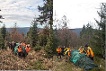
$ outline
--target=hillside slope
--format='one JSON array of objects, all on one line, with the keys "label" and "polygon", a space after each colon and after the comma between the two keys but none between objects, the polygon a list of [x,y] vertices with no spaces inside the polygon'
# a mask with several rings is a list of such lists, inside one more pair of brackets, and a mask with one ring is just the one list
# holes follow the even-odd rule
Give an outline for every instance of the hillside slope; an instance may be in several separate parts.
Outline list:
[{"label": "hillside slope", "polygon": [[29,70],[36,69],[43,69],[41,70],[46,69],[51,69],[52,67],[52,60],[51,59],[47,59],[42,56],[42,55],[44,52],[42,50],[38,52],[36,52],[32,50],[25,59],[23,58],[19,58],[19,57],[14,55],[14,53],[13,55],[10,49],[8,50],[0,50],[0,70],[19,70],[17,69],[21,70],[19,69],[23,70],[27,70],[31,69]]},{"label": "hillside slope", "polygon": [[[84,71],[84,70],[76,66],[72,63],[70,61],[66,62],[66,56],[62,57],[62,59],[58,59],[57,56],[54,56],[52,60],[52,57],[51,59],[45,58],[43,54],[45,53],[44,50],[37,51],[31,50],[28,55],[25,59],[23,58],[19,58],[19,57],[14,55],[11,51],[12,50],[9,49],[5,50],[0,50],[0,70],[45,70],[60,71]],[[97,64],[101,67],[100,68],[99,70],[91,70],[94,71],[104,71],[105,67],[105,63],[103,59],[97,58],[95,58],[96,64]]]},{"label": "hillside slope", "polygon": [[[56,55],[55,57],[54,55],[53,60],[51,59],[44,58],[43,53],[44,55],[44,51],[42,50],[36,52],[32,50],[30,51],[28,55],[25,59],[23,58],[19,58],[19,57],[14,55],[11,51],[10,49],[6,50],[0,50],[0,70],[34,70],[32,69],[37,70],[46,70],[50,69],[48,70],[59,71],[71,71],[69,70],[74,71],[76,68],[76,71],[81,71],[81,69],[75,66],[70,62],[65,62],[65,57],[64,57],[61,59],[57,59]],[[62,65],[63,68],[61,68]]]}]

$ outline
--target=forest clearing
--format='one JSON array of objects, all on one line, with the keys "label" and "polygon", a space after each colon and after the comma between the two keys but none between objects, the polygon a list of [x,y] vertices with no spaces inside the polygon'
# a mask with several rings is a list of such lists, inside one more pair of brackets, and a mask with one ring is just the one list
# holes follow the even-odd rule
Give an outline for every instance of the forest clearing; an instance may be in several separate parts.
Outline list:
[{"label": "forest clearing", "polygon": [[[72,62],[68,61],[66,63],[66,59],[64,55],[62,58],[63,59],[58,59],[57,56],[54,56],[52,61],[52,58],[49,59],[44,57],[44,55],[42,54],[46,53],[42,50],[36,52],[33,50],[32,49],[26,58],[19,58],[19,57],[14,55],[11,51],[10,49],[6,49],[8,50],[4,50],[0,51],[0,58],[1,56],[0,61],[1,61],[0,64],[0,69],[3,70],[44,70],[59,71],[76,71],[74,70],[78,71],[82,71],[84,70],[79,67],[74,65]],[[104,60],[99,58],[95,58],[95,61],[98,66],[99,64],[99,70],[97,69],[94,70],[94,69],[90,71],[104,71],[105,67],[104,68],[105,62]]]},{"label": "forest clearing", "polygon": [[[73,29],[68,26],[72,26],[72,23],[69,22],[68,15],[64,15],[63,14],[61,18],[58,18],[56,12],[54,14],[53,9],[53,0],[35,0],[37,1],[31,0],[32,1],[22,0],[17,1],[9,0],[9,3],[7,0],[3,1],[0,1],[4,5],[0,10],[1,14],[0,15],[0,70],[33,70],[58,71],[105,71],[105,62],[106,54],[105,56],[106,50],[106,27],[106,3],[100,3],[100,6],[97,12],[99,18],[95,17],[94,19],[95,23],[86,21],[87,24],[83,24],[82,28],[77,28]],[[5,9],[5,3],[7,5],[8,2],[9,9]],[[77,21],[77,14],[75,14],[76,18],[75,21]],[[79,21],[75,26],[76,26],[81,23]],[[25,27],[27,24],[31,24],[27,27]],[[96,24],[98,26],[93,26],[92,24]],[[35,15],[35,11],[37,11],[36,13]],[[22,12],[21,14],[20,16],[20,12]],[[78,10],[73,9],[76,11]],[[11,25],[9,24],[14,23]],[[79,19],[83,17],[78,18]],[[21,23],[25,22],[24,23],[24,24]],[[20,23],[21,27],[19,25]],[[22,27],[23,24],[24,27]],[[83,5],[85,4],[80,4]],[[6,12],[9,11],[11,12]]]}]

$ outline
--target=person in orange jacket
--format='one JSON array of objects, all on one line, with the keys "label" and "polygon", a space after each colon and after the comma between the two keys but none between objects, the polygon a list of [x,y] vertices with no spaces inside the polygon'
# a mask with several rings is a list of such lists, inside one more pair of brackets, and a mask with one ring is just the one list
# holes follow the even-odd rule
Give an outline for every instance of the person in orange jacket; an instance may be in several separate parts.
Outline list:
[{"label": "person in orange jacket", "polygon": [[25,49],[28,56],[28,53],[31,49],[29,44],[27,45],[26,45]]},{"label": "person in orange jacket", "polygon": [[62,50],[60,46],[56,49],[56,50],[58,54],[57,57],[58,59],[58,55],[61,59],[61,54]]},{"label": "person in orange jacket", "polygon": [[22,54],[22,48],[20,44],[18,47],[18,56],[20,56],[21,58]]},{"label": "person in orange jacket", "polygon": [[94,53],[91,47],[87,46],[89,45],[87,43],[85,46],[86,55],[92,60],[94,60]]},{"label": "person in orange jacket", "polygon": [[80,53],[85,53],[84,49],[85,48],[81,46],[78,50],[79,50]]}]

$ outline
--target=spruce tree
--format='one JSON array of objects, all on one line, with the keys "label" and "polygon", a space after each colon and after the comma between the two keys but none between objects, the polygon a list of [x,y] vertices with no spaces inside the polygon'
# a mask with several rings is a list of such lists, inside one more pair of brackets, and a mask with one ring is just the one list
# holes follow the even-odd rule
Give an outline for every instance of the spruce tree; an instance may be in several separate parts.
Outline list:
[{"label": "spruce tree", "polygon": [[93,41],[94,39],[93,43],[92,43],[95,48],[95,50],[94,50],[96,55],[103,56],[104,58],[105,52],[105,44],[106,46],[105,41],[105,32],[106,18],[106,3],[101,3],[100,13],[99,11],[98,14],[100,16],[100,20],[95,20],[98,25],[99,28],[95,30],[95,35]]},{"label": "spruce tree", "polygon": [[51,57],[55,49],[54,46],[54,40],[53,27],[53,0],[44,0],[44,6],[40,7],[42,6],[38,6],[38,10],[41,12],[41,16],[40,14],[38,20],[41,24],[48,23],[50,28],[49,33],[49,35],[47,43],[45,50],[47,53],[47,55]]},{"label": "spruce tree", "polygon": [[[3,49],[4,49],[5,45],[5,41],[4,41],[6,34],[5,30],[6,32],[5,24],[2,28],[1,30],[0,28],[0,48]],[[4,19],[2,15],[0,15],[0,19],[2,19]],[[0,24],[1,23],[3,22],[0,20]],[[1,11],[1,10],[0,9],[0,11]]]},{"label": "spruce tree", "polygon": [[32,26],[30,27],[29,34],[31,46],[34,47],[37,45],[38,36],[37,29],[37,23],[35,18],[32,22]]}]

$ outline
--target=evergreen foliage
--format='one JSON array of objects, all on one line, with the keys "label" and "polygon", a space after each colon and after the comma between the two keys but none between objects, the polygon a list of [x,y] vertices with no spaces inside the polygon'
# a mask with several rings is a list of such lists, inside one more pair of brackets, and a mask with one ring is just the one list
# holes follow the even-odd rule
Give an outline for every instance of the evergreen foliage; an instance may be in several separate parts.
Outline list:
[{"label": "evergreen foliage", "polygon": [[47,46],[46,44],[45,50],[47,54],[47,56],[51,57],[55,49],[54,45],[54,41],[53,28],[53,0],[44,0],[44,6],[43,7],[39,6],[38,5],[38,9],[41,13],[41,16],[40,14],[38,19],[37,19],[41,24],[48,23],[50,28],[49,32],[49,36],[47,42]]},{"label": "evergreen foliage", "polygon": [[105,41],[105,32],[106,18],[106,3],[101,3],[101,7],[100,12],[97,12],[100,18],[100,20],[95,20],[99,27],[99,28],[94,31],[96,32],[94,38],[92,42],[92,44],[95,48],[94,51],[96,52],[94,53],[100,56],[104,57],[105,53],[105,44],[106,46]]},{"label": "evergreen foliage", "polygon": [[6,31],[5,25],[3,25],[3,26],[0,30],[0,47],[3,49],[5,49],[5,43]]},{"label": "evergreen foliage", "polygon": [[83,26],[81,33],[80,31],[80,36],[82,43],[82,45],[85,45],[87,43],[91,44],[91,40],[92,40],[94,34],[94,30],[90,24],[88,22],[88,24]]},{"label": "evergreen foliage", "polygon": [[35,19],[34,19],[32,23],[32,27],[31,25],[28,35],[30,39],[31,40],[29,40],[32,47],[35,47],[37,44],[38,38],[37,27],[37,23]]},{"label": "evergreen foliage", "polygon": [[0,32],[0,49],[3,49],[4,47],[4,41],[2,36]]},{"label": "evergreen foliage", "polygon": [[6,30],[5,23],[1,29],[1,33],[3,38],[3,40],[5,40],[6,34]]}]

